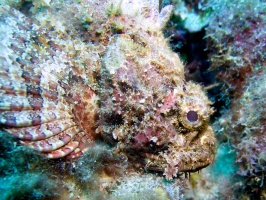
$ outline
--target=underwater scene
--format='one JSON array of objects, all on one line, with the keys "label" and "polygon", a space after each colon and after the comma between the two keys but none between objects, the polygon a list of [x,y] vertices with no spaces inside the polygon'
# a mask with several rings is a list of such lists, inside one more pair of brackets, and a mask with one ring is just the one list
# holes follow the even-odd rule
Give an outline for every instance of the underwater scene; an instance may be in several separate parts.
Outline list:
[{"label": "underwater scene", "polygon": [[266,200],[265,174],[266,168],[266,0],[0,0],[0,200],[226,200]]}]

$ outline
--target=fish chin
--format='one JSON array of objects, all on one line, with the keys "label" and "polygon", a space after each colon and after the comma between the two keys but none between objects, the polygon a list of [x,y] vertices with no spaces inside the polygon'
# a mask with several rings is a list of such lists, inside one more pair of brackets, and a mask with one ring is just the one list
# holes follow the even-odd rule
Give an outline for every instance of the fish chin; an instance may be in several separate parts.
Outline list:
[{"label": "fish chin", "polygon": [[157,171],[163,172],[167,179],[171,179],[176,176],[181,172],[194,172],[199,170],[213,163],[215,152],[215,139],[213,131],[210,125],[207,128],[201,131],[195,131],[184,134],[177,135],[175,138],[176,141],[169,144],[168,149],[157,154],[146,154],[146,167],[148,170]]}]

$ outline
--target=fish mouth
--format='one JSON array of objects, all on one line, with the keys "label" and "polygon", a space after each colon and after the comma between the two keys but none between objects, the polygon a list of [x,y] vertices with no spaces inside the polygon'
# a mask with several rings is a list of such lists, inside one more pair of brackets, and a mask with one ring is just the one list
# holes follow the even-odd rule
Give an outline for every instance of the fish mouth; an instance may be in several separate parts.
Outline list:
[{"label": "fish mouth", "polygon": [[[191,173],[197,172],[204,168],[208,167],[208,166],[213,163],[212,162],[206,163],[204,164],[206,165],[200,165],[196,168],[180,168],[177,166],[174,167],[177,168],[178,173],[186,172]],[[151,163],[150,164],[148,160],[145,167],[146,170],[151,171],[163,173],[165,168],[164,168],[157,166],[154,165],[154,167]]]},{"label": "fish mouth", "polygon": [[204,168],[213,163],[215,155],[215,139],[213,131],[210,125],[204,130],[203,130],[194,137],[191,141],[186,141],[186,146],[177,146],[173,144],[170,144],[167,150],[156,155],[154,154],[146,154],[146,169],[153,171],[162,172],[170,179],[177,176],[177,173],[184,172],[195,172],[200,170]]}]

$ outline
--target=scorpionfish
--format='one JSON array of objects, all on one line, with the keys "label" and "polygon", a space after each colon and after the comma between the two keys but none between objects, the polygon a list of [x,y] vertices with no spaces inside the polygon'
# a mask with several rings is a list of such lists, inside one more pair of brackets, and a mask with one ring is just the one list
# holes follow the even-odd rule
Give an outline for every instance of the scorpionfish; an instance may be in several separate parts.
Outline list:
[{"label": "scorpionfish", "polygon": [[51,159],[62,158],[74,159],[80,157],[86,150],[99,141],[107,143],[115,148],[115,153],[121,153],[143,168],[150,170],[161,172],[169,179],[177,176],[178,172],[196,171],[212,163],[215,155],[215,139],[213,131],[209,123],[209,117],[214,112],[202,86],[191,82],[186,82],[184,76],[184,67],[177,54],[172,51],[162,32],[172,12],[172,6],[167,6],[159,10],[159,0],[116,0],[100,1],[96,0],[68,1],[58,1],[41,1],[36,5],[0,5],[0,36],[1,40],[0,69],[0,122],[2,131],[12,134],[23,144],[37,151]]}]

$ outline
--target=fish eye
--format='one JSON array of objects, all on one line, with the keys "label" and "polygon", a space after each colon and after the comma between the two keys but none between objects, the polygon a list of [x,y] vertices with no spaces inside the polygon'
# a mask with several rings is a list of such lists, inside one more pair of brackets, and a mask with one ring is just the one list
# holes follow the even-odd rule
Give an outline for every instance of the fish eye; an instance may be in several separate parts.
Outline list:
[{"label": "fish eye", "polygon": [[195,111],[192,110],[188,112],[187,113],[186,117],[189,122],[196,122],[198,119],[198,113]]},{"label": "fish eye", "polygon": [[187,109],[189,110],[184,110],[181,114],[179,119],[181,123],[186,129],[193,130],[199,129],[204,123],[204,119],[203,118],[198,110],[190,109],[191,110]]}]

